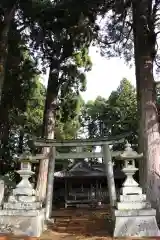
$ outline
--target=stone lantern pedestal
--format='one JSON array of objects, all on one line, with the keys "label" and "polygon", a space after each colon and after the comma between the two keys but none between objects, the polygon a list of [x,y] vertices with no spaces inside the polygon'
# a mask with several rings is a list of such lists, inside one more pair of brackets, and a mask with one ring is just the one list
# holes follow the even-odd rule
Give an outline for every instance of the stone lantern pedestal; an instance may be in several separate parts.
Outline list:
[{"label": "stone lantern pedestal", "polygon": [[151,208],[151,204],[146,201],[146,195],[142,194],[142,190],[137,182],[133,178],[133,176],[138,169],[135,166],[135,159],[143,157],[131,149],[131,145],[127,144],[125,150],[120,156],[121,159],[125,161],[124,167],[122,171],[126,174],[126,179],[122,186],[120,198],[120,202],[117,203],[117,208],[114,212],[115,216],[115,222],[114,237],[153,237],[160,236],[160,232],[157,225],[156,218],[156,210]]},{"label": "stone lantern pedestal", "polygon": [[15,235],[31,236],[35,237],[39,237],[44,229],[44,210],[42,207],[42,203],[36,199],[35,191],[32,186],[28,179],[30,178],[33,173],[31,170],[30,156],[25,154],[25,155],[21,156],[21,169],[17,172],[21,175],[21,180],[12,193],[9,197],[7,202],[4,202],[2,206],[2,210],[0,210],[0,233],[11,233]]}]

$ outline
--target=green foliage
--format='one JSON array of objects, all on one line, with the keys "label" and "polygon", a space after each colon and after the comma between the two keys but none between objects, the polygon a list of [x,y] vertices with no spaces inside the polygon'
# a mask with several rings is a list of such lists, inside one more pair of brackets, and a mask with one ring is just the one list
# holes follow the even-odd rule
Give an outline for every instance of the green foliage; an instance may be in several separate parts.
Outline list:
[{"label": "green foliage", "polygon": [[111,134],[116,135],[122,134],[125,133],[130,133],[132,134],[128,137],[128,141],[133,144],[138,144],[137,139],[138,124],[137,107],[136,93],[135,89],[127,79],[123,79],[120,83],[120,86],[118,87],[116,92],[112,92],[108,100],[108,103],[111,107],[111,113],[112,113],[113,110],[113,115],[111,114],[110,120],[110,121],[114,123],[111,128]]},{"label": "green foliage", "polygon": [[[19,107],[15,109],[13,105],[9,110],[7,130],[9,131],[4,131],[2,138],[1,153],[1,172],[4,173],[8,172],[9,168],[11,170],[17,168],[17,163],[15,158],[14,160],[14,154],[20,154],[24,151],[27,144],[28,139],[34,136],[40,136],[42,131],[43,116],[44,106],[45,94],[45,90],[44,86],[40,83],[39,79],[35,79],[31,89],[27,89],[30,93],[26,102],[26,109],[22,111]],[[22,101],[19,98],[18,101]]]},{"label": "green foliage", "polygon": [[66,97],[63,101],[63,102],[59,104],[60,106],[60,108],[58,112],[57,113],[55,135],[56,139],[71,139],[76,138],[79,130],[81,126],[80,120],[81,110],[83,103],[81,96],[77,96],[76,94],[70,94],[66,96]]},{"label": "green foliage", "polygon": [[[139,44],[139,50],[138,51],[141,56],[146,56],[146,50],[149,57],[155,62],[158,70],[160,65],[159,62],[160,57],[158,48],[159,42],[158,40],[160,31],[160,22],[159,13],[160,1],[156,0],[136,1],[134,0],[118,0],[114,1],[107,1],[105,5],[102,6],[102,10],[101,15],[103,19],[103,25],[99,33],[98,41],[102,51],[102,55],[109,57],[117,56],[124,57],[124,58],[128,64],[132,60],[136,49]],[[137,34],[141,34],[139,38]],[[145,41],[142,39],[145,38]]]},{"label": "green foliage", "polygon": [[39,136],[41,133],[42,121],[43,117],[45,94],[45,90],[44,86],[40,83],[39,72],[37,68],[35,60],[31,57],[26,45],[26,41],[17,29],[17,25],[16,21],[12,21],[11,27],[9,33],[8,46],[8,55],[6,65],[6,69],[5,80],[2,95],[2,103],[0,107],[2,113],[0,119],[1,135],[1,148],[0,152],[1,158],[0,165],[1,163],[1,173],[5,173],[15,168],[17,165],[16,161],[13,156],[22,152],[26,144],[29,135],[34,135]]},{"label": "green foliage", "polygon": [[130,133],[130,137],[129,135],[128,139],[132,144],[137,144],[137,131],[138,127],[137,116],[137,111],[136,92],[134,88],[131,84],[127,79],[123,79],[120,84],[116,91],[113,91],[107,100],[103,98],[99,97],[94,101],[90,101],[84,106],[83,115],[84,128],[88,127],[87,128],[89,137],[113,136],[116,136],[124,133]]},{"label": "green foliage", "polygon": [[88,71],[91,70],[92,64],[92,62],[90,56],[88,54],[88,50],[87,48],[83,48],[83,49],[80,50],[82,51],[74,52],[73,54],[73,58],[77,66],[81,68],[83,67],[84,68]]},{"label": "green foliage", "polygon": [[13,178],[9,176],[9,174],[2,176],[0,176],[0,179],[4,181],[4,182],[8,189],[9,188],[15,188],[16,186],[16,181],[13,181]]},{"label": "green foliage", "polygon": [[[106,135],[115,135],[132,130],[134,139],[137,128],[136,121],[136,108],[135,91],[127,80],[123,80],[120,86],[116,91],[112,93],[108,100],[98,97],[95,102],[88,102],[84,108],[84,103],[80,95],[81,91],[85,91],[86,85],[86,79],[85,72],[90,70],[93,65],[89,56],[89,45],[97,40],[99,28],[96,22],[98,14],[102,15],[107,11],[112,9],[113,13],[111,17],[107,22],[107,33],[110,38],[100,35],[102,47],[109,46],[109,40],[120,40],[124,49],[132,49],[131,40],[127,41],[126,46],[124,46],[125,39],[129,30],[129,26],[125,22],[125,28],[122,24],[124,18],[128,16],[128,12],[123,14],[123,9],[129,8],[129,5],[125,6],[115,1],[112,5],[112,1],[106,2],[101,0],[93,3],[93,1],[81,1],[73,0],[55,1],[43,0],[44,1],[33,0],[20,1],[11,0],[2,1],[0,7],[0,40],[2,31],[5,25],[4,18],[14,7],[15,11],[13,16],[10,20],[10,25],[8,37],[8,55],[6,63],[6,73],[2,98],[1,111],[3,113],[0,118],[1,136],[2,143],[1,154],[2,159],[1,164],[2,173],[6,173],[10,169],[14,169],[17,164],[13,157],[14,154],[20,154],[25,148],[28,140],[30,136],[41,136],[42,128],[44,105],[46,95],[49,91],[50,96],[55,94],[57,99],[55,135],[56,139],[68,139],[75,138],[78,134],[81,126],[84,126],[90,137],[98,137]],[[43,86],[40,81],[40,73],[37,66],[41,63],[43,73],[48,66],[50,69],[50,83],[47,90]],[[119,46],[113,45],[113,49],[109,47],[108,50],[116,52],[120,52]],[[120,15],[122,14],[123,18],[118,19],[117,10]],[[125,29],[121,37],[122,27]],[[122,36],[124,40],[121,41]]]},{"label": "green foliage", "polygon": [[26,112],[26,116],[24,124],[24,130],[29,134],[39,136],[41,135],[43,120],[44,105],[46,93],[46,90],[42,83],[41,84],[40,79],[39,77],[35,77],[38,79],[35,79],[34,84],[32,87],[30,94],[30,97],[27,104]]},{"label": "green foliage", "polygon": [[[80,92],[85,90],[86,84],[85,71],[91,70],[91,60],[88,54],[88,48],[96,30],[95,25],[95,21],[89,26],[87,21],[83,21],[88,17],[88,9],[86,12],[86,3],[80,4],[75,8],[75,4],[71,4],[67,1],[62,2],[40,1],[31,0],[23,1],[8,1],[2,1],[0,8],[1,22],[2,29],[8,24],[3,20],[6,15],[11,17],[8,38],[8,54],[6,66],[6,73],[1,108],[3,114],[0,121],[2,132],[1,137],[2,141],[1,152],[2,162],[1,160],[2,172],[4,173],[15,168],[17,162],[13,158],[13,154],[19,154],[26,148],[27,139],[31,136],[40,136],[42,131],[42,126],[45,96],[46,92],[39,80],[39,71],[37,71],[37,63],[43,60],[43,70],[45,73],[45,68],[49,66],[51,71],[52,85],[49,86],[49,92],[54,94],[55,89],[58,89],[58,103],[59,109],[57,114],[56,131],[56,138],[62,139],[75,137],[80,125],[79,121],[80,103]],[[12,17],[8,14],[14,9],[14,13]],[[1,36],[1,28],[0,30],[0,38]]]}]

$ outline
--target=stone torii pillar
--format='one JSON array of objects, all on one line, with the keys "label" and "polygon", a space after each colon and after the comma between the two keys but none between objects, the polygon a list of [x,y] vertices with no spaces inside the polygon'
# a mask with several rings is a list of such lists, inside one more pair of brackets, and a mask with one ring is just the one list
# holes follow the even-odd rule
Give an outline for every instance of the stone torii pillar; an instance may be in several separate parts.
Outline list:
[{"label": "stone torii pillar", "polygon": [[109,195],[110,199],[110,203],[112,207],[115,207],[116,206],[116,202],[117,198],[116,197],[116,193],[114,177],[113,166],[112,158],[109,146],[106,142],[102,147],[103,149],[103,154],[104,160],[106,171],[108,187]]},{"label": "stone torii pillar", "polygon": [[53,146],[51,147],[50,148],[49,160],[48,171],[47,187],[46,196],[46,220],[47,220],[51,217],[52,211],[53,194],[54,184],[54,180],[55,164],[55,153],[56,155],[55,147]]}]

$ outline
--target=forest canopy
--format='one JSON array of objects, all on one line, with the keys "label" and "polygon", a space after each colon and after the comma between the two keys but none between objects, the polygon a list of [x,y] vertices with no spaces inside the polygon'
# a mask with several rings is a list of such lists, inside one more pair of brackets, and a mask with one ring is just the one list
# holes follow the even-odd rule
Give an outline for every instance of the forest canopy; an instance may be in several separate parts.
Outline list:
[{"label": "forest canopy", "polygon": [[[152,203],[154,195],[158,196],[158,188],[155,171],[158,175],[160,171],[159,162],[160,137],[159,128],[159,92],[158,85],[155,81],[154,65],[159,71],[159,45],[160,21],[159,14],[160,4],[159,0],[110,0],[88,1],[67,0],[59,1],[41,0],[1,0],[0,5],[0,106],[1,110],[0,123],[0,138],[1,142],[0,155],[0,170],[2,175],[12,171],[17,167],[17,162],[14,156],[23,153],[27,147],[28,139],[36,137],[51,139],[67,139],[76,138],[83,135],[90,137],[111,136],[127,132],[129,141],[136,146],[138,151],[143,153],[144,157],[140,163],[140,182]],[[132,59],[135,65],[136,91],[127,79],[120,80],[120,86],[104,99],[100,95],[96,100],[85,103],[81,96],[82,92],[86,90],[86,73],[92,69],[92,60],[89,54],[89,47],[94,45],[99,46],[104,57],[122,56],[129,64]],[[40,161],[37,183],[37,194],[42,201],[45,199],[48,173],[49,159]],[[49,72],[47,88],[42,84],[41,75],[45,73],[47,68]],[[48,153],[49,149],[43,148],[42,153]],[[103,25],[99,25],[99,19],[103,19]],[[156,186],[152,189],[153,182]],[[158,206],[158,202],[154,203]]]}]

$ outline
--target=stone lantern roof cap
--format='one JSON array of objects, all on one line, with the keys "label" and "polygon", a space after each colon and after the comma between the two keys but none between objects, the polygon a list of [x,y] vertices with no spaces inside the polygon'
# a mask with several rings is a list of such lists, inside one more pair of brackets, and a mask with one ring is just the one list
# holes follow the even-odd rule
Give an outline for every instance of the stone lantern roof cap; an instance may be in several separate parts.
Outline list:
[{"label": "stone lantern roof cap", "polygon": [[32,160],[32,155],[30,151],[25,151],[24,153],[19,156],[19,158],[20,162],[31,162]]},{"label": "stone lantern roof cap", "polygon": [[120,157],[119,155],[120,159],[124,160],[127,159],[138,159],[143,157],[143,153],[139,154],[135,151],[133,150],[130,143],[128,143],[128,140],[125,145],[125,149],[123,153],[121,155],[120,153]]}]

